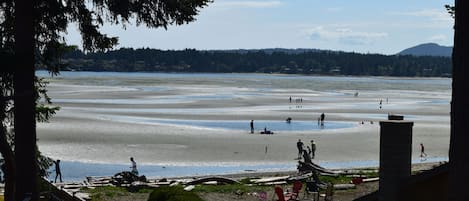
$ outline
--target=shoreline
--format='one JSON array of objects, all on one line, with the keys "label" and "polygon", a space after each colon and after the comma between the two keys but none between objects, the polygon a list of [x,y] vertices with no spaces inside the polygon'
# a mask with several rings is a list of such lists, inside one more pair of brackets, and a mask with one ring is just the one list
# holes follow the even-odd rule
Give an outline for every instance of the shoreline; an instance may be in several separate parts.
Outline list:
[{"label": "shoreline", "polygon": [[[171,166],[153,165],[138,165],[139,174],[144,175],[150,179],[175,178],[186,178],[212,176],[221,176],[230,177],[234,175],[277,175],[287,173],[296,173],[296,165],[292,160],[292,164],[262,165],[228,165],[212,166],[208,165],[202,166],[179,166],[175,165]],[[106,164],[88,163],[65,161],[61,161],[62,177],[64,181],[71,182],[78,182],[83,180],[87,177],[110,177],[117,173],[124,171],[129,171],[130,164]],[[329,162],[319,163],[317,164],[331,170],[376,169],[380,166],[378,161],[365,161],[343,162]],[[416,160],[412,160],[412,167],[426,166],[428,164],[437,164],[447,162],[446,158],[428,158],[424,161]],[[50,172],[49,179],[52,180],[56,176],[52,165]]]}]

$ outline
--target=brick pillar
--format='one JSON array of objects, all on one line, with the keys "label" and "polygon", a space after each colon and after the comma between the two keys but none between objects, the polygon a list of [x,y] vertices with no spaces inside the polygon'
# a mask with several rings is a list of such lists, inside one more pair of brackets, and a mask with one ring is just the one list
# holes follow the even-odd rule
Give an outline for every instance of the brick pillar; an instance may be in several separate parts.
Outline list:
[{"label": "brick pillar", "polygon": [[379,201],[396,201],[398,197],[397,192],[398,192],[401,181],[407,178],[411,175],[411,164],[412,142],[412,132],[413,122],[409,121],[404,121],[402,116],[390,116],[388,118],[393,120],[380,121],[380,157],[379,178],[380,176],[379,185]]}]

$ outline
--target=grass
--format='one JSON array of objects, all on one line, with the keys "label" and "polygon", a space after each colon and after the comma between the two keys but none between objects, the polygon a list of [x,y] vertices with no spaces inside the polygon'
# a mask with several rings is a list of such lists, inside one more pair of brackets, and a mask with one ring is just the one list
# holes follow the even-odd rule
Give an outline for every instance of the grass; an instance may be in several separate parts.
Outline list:
[{"label": "grass", "polygon": [[190,192],[183,190],[182,186],[177,186],[171,187],[167,186],[163,186],[163,187],[156,188],[150,195],[148,201],[204,201],[194,192],[190,191]]},{"label": "grass", "polygon": [[[252,184],[249,179],[242,179],[240,184],[214,185],[197,185],[191,192],[198,193],[227,193],[242,192],[246,193],[251,192],[259,192],[263,191],[267,192],[273,190],[273,186],[263,186]],[[89,193],[91,195],[92,201],[115,200],[115,198],[122,196],[130,196],[140,194],[150,194],[155,189],[142,189],[134,193],[128,192],[127,188],[121,187],[105,186],[107,187],[100,187],[93,189],[83,189],[83,192]],[[336,184],[345,184],[350,183],[352,178],[344,175],[340,175],[338,176],[320,176],[320,179],[322,182]],[[361,172],[356,175],[362,175],[368,177],[377,177],[379,173],[369,172]],[[173,189],[169,188],[168,187],[167,191],[172,193]],[[183,188],[181,186],[177,186],[178,190]],[[0,201],[4,201],[1,198],[0,196]],[[291,184],[286,185],[290,186]],[[303,189],[304,191],[305,184]]]},{"label": "grass", "polygon": [[[320,181],[327,183],[338,184],[344,184],[351,183],[349,182],[353,179],[350,177],[348,177],[344,175],[341,175],[337,176],[319,176]],[[366,178],[370,178],[379,177],[379,173],[375,172],[359,172],[355,174],[358,175],[360,175],[366,177]]]},{"label": "grass", "polygon": [[196,192],[201,192],[208,193],[212,192],[223,193],[230,193],[239,191],[244,192],[252,192],[267,191],[272,189],[274,187],[270,186],[262,186],[254,185],[250,186],[243,184],[228,184],[226,185],[201,185],[196,187],[193,191]]},{"label": "grass", "polygon": [[83,188],[82,191],[90,194],[91,198],[92,201],[115,200],[113,198],[121,197],[122,196],[129,196],[137,194],[148,194],[153,191],[151,190],[153,189],[142,189],[137,192],[133,193],[129,192],[126,188],[122,187],[108,186],[104,186],[102,187],[98,187],[93,189]]}]

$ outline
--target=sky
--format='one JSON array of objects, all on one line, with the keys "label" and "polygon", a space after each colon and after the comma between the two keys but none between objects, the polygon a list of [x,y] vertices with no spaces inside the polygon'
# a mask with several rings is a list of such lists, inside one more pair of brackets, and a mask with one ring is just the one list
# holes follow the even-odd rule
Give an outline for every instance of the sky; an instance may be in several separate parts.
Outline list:
[{"label": "sky", "polygon": [[[206,7],[201,9],[196,21],[180,26],[171,26],[166,29],[150,29],[144,26],[127,25],[125,30],[120,26],[104,25],[101,30],[110,35],[119,37],[119,44],[116,48],[122,47],[166,49],[176,50],[191,48],[203,50],[224,49],[300,48],[308,48],[366,53],[394,54],[402,50],[419,44],[431,42],[446,46],[453,46],[453,20],[446,11],[444,4],[455,4],[450,0],[303,0],[215,0]],[[76,27],[71,25],[66,36],[67,43],[78,45],[82,43]]]}]

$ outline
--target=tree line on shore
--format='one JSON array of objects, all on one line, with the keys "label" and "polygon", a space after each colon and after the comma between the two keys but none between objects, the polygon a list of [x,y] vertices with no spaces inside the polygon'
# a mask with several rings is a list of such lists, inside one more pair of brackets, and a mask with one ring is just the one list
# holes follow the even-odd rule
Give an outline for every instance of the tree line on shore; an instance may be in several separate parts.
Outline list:
[{"label": "tree line on shore", "polygon": [[451,76],[452,67],[451,58],[446,57],[398,55],[364,54],[360,53],[306,49],[293,50],[285,49],[245,50],[197,50],[193,49],[177,50],[162,50],[146,48],[135,49],[131,48],[121,48],[121,49],[104,52],[85,53],[77,49],[72,50],[62,57],[62,61],[65,65],[64,70],[89,71],[144,72],[204,72],[227,73],[280,73],[303,74],[334,75],[379,76],[418,76],[447,77]]}]

